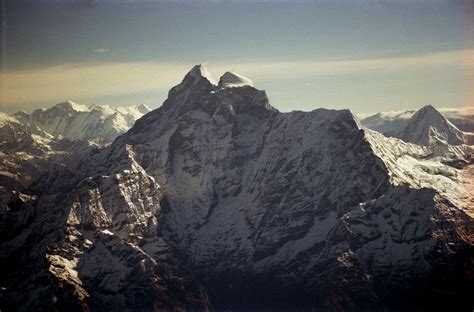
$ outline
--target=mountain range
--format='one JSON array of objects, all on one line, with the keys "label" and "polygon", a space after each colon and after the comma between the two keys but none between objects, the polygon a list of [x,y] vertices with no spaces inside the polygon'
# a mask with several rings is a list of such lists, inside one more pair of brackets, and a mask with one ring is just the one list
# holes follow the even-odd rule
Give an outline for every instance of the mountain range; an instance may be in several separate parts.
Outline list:
[{"label": "mountain range", "polygon": [[[310,112],[280,112],[270,104],[266,92],[255,88],[252,80],[228,71],[215,83],[203,67],[197,64],[169,94],[162,106],[150,112],[134,108],[144,116],[120,129],[123,111],[96,117],[96,109],[68,102],[57,105],[55,112],[68,111],[66,123],[60,113],[34,112],[24,119],[17,116],[2,117],[2,133],[29,125],[25,133],[37,144],[50,134],[45,153],[63,154],[53,143],[58,137],[96,141],[70,149],[54,166],[49,166],[20,185],[0,181],[10,196],[1,215],[1,310],[151,311],[156,310],[380,310],[432,309],[473,310],[470,293],[474,285],[473,246],[474,212],[472,147],[461,130],[431,106],[425,106],[399,123],[390,118],[389,134],[376,131],[386,119],[382,114],[360,120],[349,110],[316,109]],[[16,146],[25,154],[7,159],[14,165],[31,156],[25,147]],[[114,137],[105,125],[123,133]],[[77,121],[72,128],[65,125]]]},{"label": "mountain range", "polygon": [[0,165],[0,211],[4,210],[11,191],[25,187],[42,173],[48,171],[57,164],[64,165],[72,155],[78,154],[82,151],[100,147],[111,142],[119,135],[124,133],[133,125],[135,121],[150,110],[147,106],[143,105],[127,107],[114,107],[103,105],[95,105],[87,106],[68,101],[56,105],[48,109],[35,109],[31,114],[21,111],[11,115],[0,113],[0,157],[2,161]]}]

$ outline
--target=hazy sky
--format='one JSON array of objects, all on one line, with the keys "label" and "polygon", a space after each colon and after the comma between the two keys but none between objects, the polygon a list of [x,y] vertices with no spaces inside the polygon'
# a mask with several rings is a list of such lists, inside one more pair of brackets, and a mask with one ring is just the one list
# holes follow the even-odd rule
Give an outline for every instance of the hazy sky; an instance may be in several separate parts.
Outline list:
[{"label": "hazy sky", "polygon": [[309,110],[320,107],[335,108],[351,108],[355,113],[416,108],[429,103],[439,107],[474,105],[473,77],[474,59],[474,0],[376,0],[252,1],[125,1],[112,0],[80,1],[38,0],[34,1],[4,0],[2,11],[2,48],[0,86],[0,110],[10,112],[50,106],[68,99],[87,104],[130,105],[144,103],[157,108],[165,98],[169,88],[178,83],[194,64],[203,63],[218,78],[225,70],[232,70],[251,78],[257,88],[266,90],[273,105],[282,111]]}]

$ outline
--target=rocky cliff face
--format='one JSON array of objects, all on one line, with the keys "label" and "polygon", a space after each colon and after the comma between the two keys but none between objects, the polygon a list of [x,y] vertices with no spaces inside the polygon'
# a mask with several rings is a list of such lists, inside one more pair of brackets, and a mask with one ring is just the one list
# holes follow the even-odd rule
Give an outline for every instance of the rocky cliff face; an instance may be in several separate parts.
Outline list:
[{"label": "rocky cliff face", "polygon": [[[414,145],[362,128],[351,112],[320,109],[310,112],[280,113],[269,104],[265,92],[255,89],[249,79],[229,72],[215,85],[201,66],[195,66],[171,92],[162,107],[144,116],[130,130],[104,149],[87,153],[73,161],[62,171],[56,170],[39,180],[13,202],[3,219],[4,237],[1,254],[5,261],[31,268],[22,280],[17,278],[21,267],[10,268],[5,283],[5,302],[14,306],[27,297],[30,305],[47,302],[56,307],[68,306],[106,310],[178,308],[184,309],[229,308],[318,308],[322,309],[403,308],[416,301],[421,307],[441,307],[447,303],[469,308],[468,288],[472,287],[473,205],[465,187],[472,179],[470,158],[471,148],[464,145]],[[27,284],[42,286],[28,290]]]},{"label": "rocky cliff face", "polygon": [[160,209],[161,190],[152,177],[148,176],[138,164],[134,161],[130,149],[120,149],[119,161],[114,162],[115,173],[107,175],[99,174],[85,178],[66,169],[54,171],[50,176],[43,176],[25,193],[36,194],[40,196],[20,194],[10,202],[9,209],[2,219],[2,243],[1,248],[3,285],[6,289],[3,305],[4,309],[37,310],[102,310],[106,311],[151,310],[186,310],[193,309],[206,310],[209,306],[205,292],[199,284],[194,281],[193,274],[185,267],[179,255],[158,235],[160,224],[156,217]]}]

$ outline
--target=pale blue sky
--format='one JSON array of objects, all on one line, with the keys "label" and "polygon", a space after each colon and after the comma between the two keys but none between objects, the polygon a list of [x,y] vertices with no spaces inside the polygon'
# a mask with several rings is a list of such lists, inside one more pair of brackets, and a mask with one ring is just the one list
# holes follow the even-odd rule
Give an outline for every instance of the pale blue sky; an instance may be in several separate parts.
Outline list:
[{"label": "pale blue sky", "polygon": [[234,70],[251,78],[257,88],[266,90],[273,105],[282,111],[309,110],[320,107],[335,108],[351,108],[355,113],[416,108],[429,103],[439,107],[452,107],[469,104],[466,99],[470,99],[468,77],[472,67],[472,43],[473,27],[472,2],[456,0],[264,1],[70,1],[66,4],[58,0],[28,1],[7,1],[3,10],[1,87],[0,110],[8,112],[51,105],[67,99],[87,104],[130,105],[144,103],[152,107],[160,106],[170,87],[176,84],[193,64],[204,63],[218,77],[224,70]]}]

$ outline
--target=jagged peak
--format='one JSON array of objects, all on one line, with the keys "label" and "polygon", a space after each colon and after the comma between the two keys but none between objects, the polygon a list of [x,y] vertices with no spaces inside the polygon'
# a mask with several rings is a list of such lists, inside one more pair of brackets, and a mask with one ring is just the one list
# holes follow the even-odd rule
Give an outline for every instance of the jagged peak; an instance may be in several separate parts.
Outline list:
[{"label": "jagged peak", "polygon": [[439,117],[444,119],[444,118],[440,112],[433,106],[430,104],[428,104],[417,110],[413,116],[414,117],[428,114]]},{"label": "jagged peak", "polygon": [[220,78],[218,86],[221,88],[230,87],[252,86],[253,88],[253,83],[250,79],[234,72],[226,71]]},{"label": "jagged peak", "polygon": [[429,126],[437,127],[441,126],[445,127],[449,127],[459,131],[456,126],[455,126],[442,115],[435,107],[430,104],[428,104],[417,110],[409,120],[409,123],[413,123],[416,124],[422,121],[431,125]]},{"label": "jagged peak", "polygon": [[214,85],[216,85],[215,79],[214,79],[212,75],[202,64],[198,64],[193,67],[185,76],[183,80],[183,82],[191,78],[196,82],[200,80],[201,79],[205,79],[209,82]]}]

